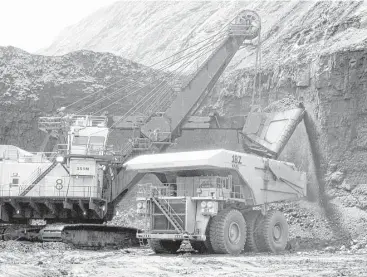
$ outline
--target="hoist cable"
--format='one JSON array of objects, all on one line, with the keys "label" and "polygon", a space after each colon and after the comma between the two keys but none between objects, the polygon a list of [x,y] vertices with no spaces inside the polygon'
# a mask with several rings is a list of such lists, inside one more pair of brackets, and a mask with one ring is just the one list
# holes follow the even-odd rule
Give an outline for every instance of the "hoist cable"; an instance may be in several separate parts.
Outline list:
[{"label": "hoist cable", "polygon": [[[148,66],[146,66],[151,68],[173,57],[178,55],[183,52],[198,45],[215,37],[219,35],[223,32],[223,29],[229,24],[226,24],[222,29],[212,36],[211,36],[192,45],[175,53],[170,56],[159,61],[151,65]],[[120,83],[126,79],[122,79],[109,85],[101,90],[99,90],[82,98],[77,100],[70,104],[64,107],[66,108],[70,107],[98,93],[102,92],[111,87],[115,85]]]},{"label": "hoist cable", "polygon": [[[183,60],[188,57],[192,56],[191,57],[196,54],[200,51],[208,49],[208,48],[220,40],[217,39],[217,40],[213,42],[213,41],[200,47],[197,49],[186,54],[174,62],[165,66],[162,70],[163,70],[170,67],[175,64],[177,64],[182,60]],[[120,89],[101,98],[84,107],[76,112],[76,114],[79,114],[100,103],[109,98],[110,98],[120,92],[120,91],[125,88],[120,88]],[[146,87],[145,85],[144,87],[136,90],[133,92],[135,93]],[[109,107],[114,104],[112,104],[100,110],[103,110]],[[126,88],[129,88],[129,85],[127,85]],[[95,114],[99,112],[96,112],[92,114]],[[123,99],[125,98],[124,96]]]},{"label": "hoist cable", "polygon": [[[130,96],[135,93],[146,87],[148,85],[144,86],[144,87],[134,91],[113,102],[105,107],[92,114],[96,114],[116,104],[127,97]],[[191,59],[192,57],[196,58],[194,55],[199,53],[200,55],[200,51],[204,51],[209,49],[208,48],[214,44],[214,42],[209,43],[211,44],[206,45],[206,47],[198,49],[192,53],[191,51]],[[173,70],[171,74],[168,74],[163,81],[167,81],[168,78],[171,77],[174,72]],[[84,110],[85,110],[89,108],[91,106],[88,106],[83,109]],[[95,104],[97,104],[103,100],[101,99],[96,102],[99,102]],[[177,73],[173,76],[175,77],[179,74]],[[174,70],[176,70],[180,68],[179,66],[178,68]],[[161,85],[160,83],[158,86]],[[186,61],[185,65],[187,63]],[[167,87],[169,87],[168,84]],[[209,50],[211,50],[210,48]]]}]

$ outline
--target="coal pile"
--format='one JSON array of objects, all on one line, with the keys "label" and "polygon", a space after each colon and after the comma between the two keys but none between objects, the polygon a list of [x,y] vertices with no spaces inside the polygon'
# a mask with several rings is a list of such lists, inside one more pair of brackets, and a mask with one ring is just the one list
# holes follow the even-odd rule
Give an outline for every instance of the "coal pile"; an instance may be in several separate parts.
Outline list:
[{"label": "coal pile", "polygon": [[295,97],[291,95],[291,96],[284,98],[281,99],[277,101],[273,102],[263,109],[263,112],[269,113],[286,111],[287,110],[294,109],[299,107],[300,101],[295,98]]},{"label": "coal pile", "polygon": [[111,221],[107,224],[109,225],[117,226],[132,227],[140,229],[143,229],[145,225],[145,217],[138,215],[135,207],[131,207],[127,209],[125,209],[118,207],[117,212],[112,221]]}]

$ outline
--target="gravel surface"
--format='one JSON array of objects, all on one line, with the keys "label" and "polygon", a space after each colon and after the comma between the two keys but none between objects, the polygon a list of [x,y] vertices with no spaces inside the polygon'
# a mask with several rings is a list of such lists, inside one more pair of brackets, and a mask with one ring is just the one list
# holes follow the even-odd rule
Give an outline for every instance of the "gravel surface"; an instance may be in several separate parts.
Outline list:
[{"label": "gravel surface", "polygon": [[106,276],[110,277],[137,276],[235,276],[241,277],[246,276],[321,276],[325,277],[338,276],[367,276],[367,261],[365,257],[367,253],[367,248],[357,249],[342,248],[343,250],[327,247],[320,251],[287,252],[278,255],[260,254],[243,254],[239,256],[219,255],[193,255],[189,256],[167,255],[154,255],[149,248],[134,248],[110,251],[86,251],[74,250],[58,243],[48,244],[34,244],[30,251],[29,245],[21,242],[3,242],[1,245],[0,276],[9,277],[22,276],[33,277],[49,277],[64,276],[83,277]]}]

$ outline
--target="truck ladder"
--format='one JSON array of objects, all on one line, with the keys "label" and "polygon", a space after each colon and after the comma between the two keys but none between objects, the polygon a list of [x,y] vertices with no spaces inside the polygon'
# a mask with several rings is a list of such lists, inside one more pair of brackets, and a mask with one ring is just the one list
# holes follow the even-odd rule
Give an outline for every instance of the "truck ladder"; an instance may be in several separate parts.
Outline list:
[{"label": "truck ladder", "polygon": [[[178,216],[172,208],[167,200],[160,198],[159,197],[159,192],[157,197],[156,195],[155,197],[154,192],[151,198],[151,199],[158,207],[163,213],[170,222],[177,232],[182,233],[184,232],[184,230],[182,226],[183,222]],[[178,218],[181,222],[181,224],[175,219]],[[155,190],[158,192],[158,191],[156,188]]]}]

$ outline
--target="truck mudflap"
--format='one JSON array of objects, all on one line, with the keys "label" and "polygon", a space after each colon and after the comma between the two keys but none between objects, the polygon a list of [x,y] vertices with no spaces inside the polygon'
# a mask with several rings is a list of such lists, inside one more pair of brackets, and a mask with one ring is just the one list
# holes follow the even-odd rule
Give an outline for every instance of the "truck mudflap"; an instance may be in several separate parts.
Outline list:
[{"label": "truck mudflap", "polygon": [[136,236],[138,229],[126,227],[114,226],[103,225],[95,224],[78,224],[74,225],[65,225],[61,233],[61,241],[65,243],[71,244],[78,248],[86,248],[91,249],[110,248],[108,247],[117,248],[124,248],[128,247],[139,246],[139,241]]},{"label": "truck mudflap", "polygon": [[182,240],[186,239],[200,241],[204,241],[206,240],[206,236],[204,235],[192,235],[181,233],[183,234],[161,234],[141,233],[137,232],[136,234],[136,238],[141,239],[150,239],[169,240]]}]

